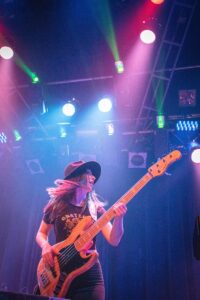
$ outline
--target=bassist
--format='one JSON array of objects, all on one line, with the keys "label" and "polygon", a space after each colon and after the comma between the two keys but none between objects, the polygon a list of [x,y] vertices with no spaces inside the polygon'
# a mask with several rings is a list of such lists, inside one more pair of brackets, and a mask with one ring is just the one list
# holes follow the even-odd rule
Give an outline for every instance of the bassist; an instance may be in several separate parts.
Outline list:
[{"label": "bassist", "polygon": [[[81,229],[79,233],[79,223],[89,216],[94,223],[99,216],[105,212],[104,205],[98,198],[93,190],[93,186],[100,177],[101,169],[100,165],[94,161],[87,162],[81,161],[71,163],[65,168],[64,175],[64,180],[55,180],[56,187],[47,189],[50,199],[44,210],[43,218],[36,236],[36,240],[42,251],[42,257],[43,263],[56,273],[55,268],[55,257],[60,257],[59,247],[55,247],[49,243],[48,238],[50,232],[53,227],[56,240],[55,246],[67,239],[73,241],[72,237],[81,235]],[[87,263],[83,267],[80,259],[73,258],[71,264],[62,270],[64,274],[75,274],[73,280],[64,288],[64,292],[56,294],[56,290],[60,284],[59,282],[57,287],[53,287],[52,293],[46,292],[39,283],[40,293],[45,296],[56,296],[65,298],[69,298],[73,300],[105,300],[104,282],[100,263],[98,257],[93,264]],[[123,217],[127,210],[126,206],[122,203],[116,203],[114,206],[115,217],[112,224],[109,222],[103,227],[102,232],[107,241],[114,246],[118,245],[123,235]],[[85,246],[80,250],[86,254],[96,251],[95,246],[95,238],[84,245]],[[66,251],[70,254],[73,251],[69,247]],[[92,224],[86,224],[86,229]],[[68,281],[64,277],[64,282]]]}]

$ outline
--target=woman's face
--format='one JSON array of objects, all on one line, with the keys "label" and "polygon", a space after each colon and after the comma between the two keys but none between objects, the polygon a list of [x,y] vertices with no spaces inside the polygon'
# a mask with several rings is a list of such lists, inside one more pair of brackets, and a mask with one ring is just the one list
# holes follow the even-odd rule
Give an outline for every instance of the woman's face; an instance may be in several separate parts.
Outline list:
[{"label": "woman's face", "polygon": [[86,189],[88,191],[86,192],[91,192],[94,184],[95,179],[96,179],[94,175],[92,174],[91,170],[87,169],[89,170],[86,170],[86,172],[82,174],[80,178],[80,182],[82,186],[82,188]]}]

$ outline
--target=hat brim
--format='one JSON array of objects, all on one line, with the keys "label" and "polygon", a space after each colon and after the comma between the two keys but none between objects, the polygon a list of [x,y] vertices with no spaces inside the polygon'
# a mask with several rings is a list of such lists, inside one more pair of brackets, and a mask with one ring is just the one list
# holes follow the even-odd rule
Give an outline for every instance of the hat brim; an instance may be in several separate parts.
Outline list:
[{"label": "hat brim", "polygon": [[101,174],[101,166],[95,161],[88,161],[90,162],[86,162],[77,168],[70,174],[63,179],[65,180],[76,177],[84,173],[89,169],[95,177],[95,179],[94,183],[96,183],[99,178]]}]

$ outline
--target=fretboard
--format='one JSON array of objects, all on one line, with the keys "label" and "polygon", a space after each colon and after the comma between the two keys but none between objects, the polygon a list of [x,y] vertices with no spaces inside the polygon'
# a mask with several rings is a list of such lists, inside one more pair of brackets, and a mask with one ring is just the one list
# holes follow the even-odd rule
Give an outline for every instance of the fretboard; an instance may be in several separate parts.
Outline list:
[{"label": "fretboard", "polygon": [[74,244],[76,249],[79,251],[83,248],[85,244],[91,241],[102,229],[105,225],[115,217],[114,206],[118,203],[122,203],[126,205],[130,200],[132,200],[135,195],[154,177],[149,173],[147,173],[131,188],[116,202],[93,224],[76,240]]}]

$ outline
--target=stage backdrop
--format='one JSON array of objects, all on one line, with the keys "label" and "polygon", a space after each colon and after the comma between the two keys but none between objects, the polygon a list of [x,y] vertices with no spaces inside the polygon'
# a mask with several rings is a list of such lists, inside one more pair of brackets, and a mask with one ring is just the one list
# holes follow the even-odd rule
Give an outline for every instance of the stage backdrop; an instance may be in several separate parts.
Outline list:
[{"label": "stage backdrop", "polygon": [[[114,248],[107,244],[99,233],[97,242],[104,273],[106,288],[106,300],[132,300],[200,300],[200,262],[193,257],[193,233],[196,215],[200,214],[198,186],[199,182],[198,172],[193,167],[186,154],[182,160],[171,166],[166,174],[151,181],[128,205],[128,211],[125,217],[125,234],[119,246]],[[63,170],[66,164],[70,161],[71,157],[62,157],[49,150],[46,151],[46,155],[27,157],[25,152],[21,149],[15,153],[7,151],[1,153],[0,162],[1,166],[0,177],[0,201],[1,205],[0,214],[0,289],[20,293],[32,293],[36,282],[36,270],[41,252],[35,241],[35,236],[39,226],[42,215],[42,211],[48,199],[45,188],[53,185],[54,179],[63,177]],[[110,161],[105,152],[99,159],[102,166],[102,176],[96,186],[96,191],[108,201],[108,208],[146,173],[146,169],[128,169],[127,165]]]}]

